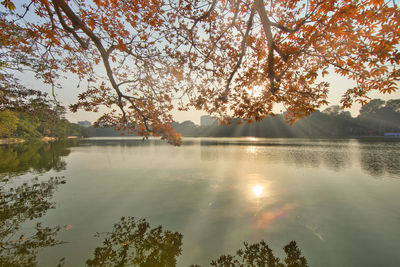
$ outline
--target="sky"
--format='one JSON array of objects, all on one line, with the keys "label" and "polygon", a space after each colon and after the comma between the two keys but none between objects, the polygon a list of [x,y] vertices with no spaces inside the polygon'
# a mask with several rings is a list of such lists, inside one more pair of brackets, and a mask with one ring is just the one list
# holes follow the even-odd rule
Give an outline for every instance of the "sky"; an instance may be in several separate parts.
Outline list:
[{"label": "sky", "polygon": [[[67,75],[69,76],[60,80],[62,88],[56,89],[56,94],[57,100],[61,102],[61,104],[67,106],[76,102],[78,94],[82,92],[85,88],[85,84],[83,82],[78,89],[79,79],[71,75]],[[319,81],[326,81],[330,83],[330,89],[328,97],[329,105],[325,107],[333,105],[340,105],[340,99],[346,89],[354,86],[354,82],[336,74],[329,74]],[[187,120],[191,120],[196,124],[200,124],[200,117],[208,114],[204,112],[193,109],[185,112],[173,110],[172,114],[176,122],[183,122]],[[29,87],[35,89],[39,89],[51,95],[51,86],[43,83],[35,78],[32,74],[26,73],[18,75],[22,82]],[[103,113],[101,112],[88,112],[81,110],[75,113],[68,111],[65,117],[71,122],[77,123],[75,122],[86,120],[92,123]],[[378,92],[373,92],[368,95],[373,99],[378,98],[385,100],[394,99],[400,99],[400,91],[398,90],[391,94],[382,94]],[[357,116],[361,105],[356,102],[351,109],[345,109],[350,111],[353,116]],[[277,105],[274,111],[277,113],[281,113],[281,107]],[[325,109],[324,106],[321,110]]]},{"label": "sky", "polygon": [[[61,102],[63,105],[67,106],[76,102],[78,94],[84,91],[86,84],[82,83],[78,89],[79,79],[71,74],[65,74],[66,78],[60,80],[62,88],[56,89],[57,100]],[[340,101],[341,97],[345,92],[347,88],[354,87],[354,82],[334,73],[331,73],[323,78],[319,78],[318,82],[326,81],[330,83],[330,88],[328,98],[329,105],[320,109],[322,110],[331,105],[340,105]],[[51,96],[51,86],[43,83],[35,78],[33,74],[29,73],[23,73],[18,75],[22,83],[33,89],[39,89],[46,92]],[[175,120],[179,122],[190,120],[197,124],[200,124],[200,117],[207,114],[205,112],[192,109],[192,110],[184,112],[173,110],[172,114]],[[82,111],[82,110],[75,113],[68,111],[66,117],[69,121],[74,122],[85,120],[89,121],[93,123],[102,114],[101,110],[97,113]],[[391,94],[381,94],[378,92],[373,92],[368,95],[373,99],[378,98],[385,100],[400,98],[400,90],[398,90]],[[357,116],[361,105],[356,102],[351,108],[346,110],[350,111],[353,116]],[[273,112],[280,113],[283,111],[281,106],[276,106]],[[100,65],[99,67],[99,71],[103,71]],[[102,112],[106,111],[104,108]]]}]

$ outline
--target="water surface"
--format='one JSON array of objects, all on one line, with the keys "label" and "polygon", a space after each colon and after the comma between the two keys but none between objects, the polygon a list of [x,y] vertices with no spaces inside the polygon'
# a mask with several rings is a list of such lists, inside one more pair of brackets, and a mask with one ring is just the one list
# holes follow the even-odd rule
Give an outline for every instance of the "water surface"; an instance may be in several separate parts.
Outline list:
[{"label": "water surface", "polygon": [[[397,246],[400,235],[400,144],[398,139],[326,140],[294,139],[219,138],[185,139],[182,147],[174,147],[158,140],[143,141],[131,138],[86,139],[74,143],[26,144],[0,147],[0,171],[2,196],[1,241],[12,240],[17,244],[27,242],[19,238],[22,232],[29,241],[29,235],[35,232],[36,223],[41,221],[41,228],[48,228],[45,241],[30,237],[35,242],[37,256],[34,260],[41,266],[56,266],[62,257],[66,266],[83,266],[87,260],[94,257],[95,248],[102,245],[103,238],[93,235],[111,231],[122,217],[145,218],[153,228],[161,224],[163,229],[183,234],[182,254],[177,259],[177,266],[206,265],[223,254],[233,253],[246,242],[253,243],[265,240],[277,256],[284,257],[283,247],[294,239],[311,266],[400,266],[400,257]],[[14,197],[12,188],[27,192],[19,203]],[[8,231],[10,225],[20,225],[13,234]],[[15,253],[11,257],[26,257]]]}]

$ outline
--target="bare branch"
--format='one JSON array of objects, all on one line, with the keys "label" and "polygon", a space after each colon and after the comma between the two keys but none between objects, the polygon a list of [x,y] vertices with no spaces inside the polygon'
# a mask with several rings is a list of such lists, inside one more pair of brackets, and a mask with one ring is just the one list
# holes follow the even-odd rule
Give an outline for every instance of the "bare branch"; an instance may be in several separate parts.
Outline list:
[{"label": "bare branch", "polygon": [[213,10],[214,10],[217,3],[217,0],[213,0],[213,1],[210,8],[202,15],[201,16],[194,19],[194,22],[190,30],[189,29],[190,34],[191,34],[193,30],[197,24],[197,23],[206,18],[210,16]]},{"label": "bare branch", "polygon": [[250,16],[247,22],[247,27],[241,43],[241,52],[239,56],[239,58],[235,66],[228,79],[223,96],[225,102],[226,101],[226,97],[229,90],[230,84],[234,76],[238,70],[241,64],[246,52],[246,42],[251,29],[252,28],[255,11],[254,7],[251,10]]},{"label": "bare branch", "polygon": [[126,80],[117,84],[118,87],[120,87],[120,86],[125,84],[130,83],[138,82],[138,79],[134,79],[136,80]]},{"label": "bare branch", "polygon": [[[125,111],[123,107],[122,98],[122,94],[115,80],[113,72],[109,62],[109,55],[103,45],[101,41],[84,23],[70,8],[66,2],[62,0],[53,0],[53,4],[61,9],[66,15],[70,20],[73,26],[82,30],[93,42],[100,53],[108,77],[111,84],[113,88],[116,92],[118,96],[118,105],[120,109],[123,114],[124,119],[126,122],[126,115]],[[63,17],[60,13],[60,16]],[[76,32],[74,36],[75,38]]]},{"label": "bare branch", "polygon": [[264,33],[267,40],[269,53],[268,54],[268,75],[270,82],[270,90],[273,94],[275,92],[279,89],[275,87],[274,60],[274,55],[273,57],[274,52],[275,42],[272,34],[271,27],[271,22],[268,17],[265,8],[263,0],[255,0],[255,7],[260,17],[262,25],[263,25]]},{"label": "bare branch", "polygon": [[83,49],[87,50],[88,48],[88,43],[85,43],[78,35],[75,31],[75,30],[69,27],[64,20],[64,19],[60,11],[58,3],[59,2],[61,2],[57,0],[55,1],[53,1],[55,11],[64,30],[72,34],[75,39],[76,39]]}]

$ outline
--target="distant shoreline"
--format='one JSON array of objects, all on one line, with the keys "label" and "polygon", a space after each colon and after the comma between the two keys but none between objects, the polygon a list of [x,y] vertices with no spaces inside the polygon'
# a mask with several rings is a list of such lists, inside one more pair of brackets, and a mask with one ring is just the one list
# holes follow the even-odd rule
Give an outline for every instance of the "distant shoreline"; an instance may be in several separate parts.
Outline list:
[{"label": "distant shoreline", "polygon": [[[326,139],[367,139],[371,138],[372,139],[376,138],[383,139],[399,139],[400,141],[400,136],[332,136],[326,137],[328,136],[312,137],[267,137],[245,136],[182,136],[183,139],[188,138],[245,138],[268,139]],[[0,138],[0,145],[9,145],[27,142],[33,141],[50,142],[56,141],[59,139],[55,137],[42,137],[41,139],[37,139],[27,140],[19,138]],[[123,140],[132,138],[137,139],[143,139],[139,136],[93,136],[86,139],[106,139],[110,138]],[[68,136],[67,139],[81,139],[84,137],[74,136]],[[158,139],[154,137],[148,139]]]},{"label": "distant shoreline", "polygon": [[26,141],[24,139],[12,138],[0,138],[0,144],[11,144],[22,143]]},{"label": "distant shoreline", "polygon": [[[29,141],[40,141],[47,142],[52,141],[56,141],[59,139],[56,137],[43,137],[39,139],[28,140],[20,138],[0,138],[0,145],[9,144],[14,144],[23,143]],[[75,136],[68,136],[67,139],[78,139],[81,137]]]}]

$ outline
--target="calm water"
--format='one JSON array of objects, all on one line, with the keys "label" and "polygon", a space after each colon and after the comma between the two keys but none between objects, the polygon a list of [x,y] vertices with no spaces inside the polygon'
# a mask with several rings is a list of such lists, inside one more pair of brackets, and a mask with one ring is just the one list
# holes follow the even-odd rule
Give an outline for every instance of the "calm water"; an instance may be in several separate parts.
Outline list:
[{"label": "calm water", "polygon": [[400,239],[400,140],[318,140],[296,139],[185,139],[182,147],[174,147],[157,140],[143,141],[135,139],[115,139],[96,139],[50,144],[39,143],[0,147],[0,178],[1,202],[0,241],[4,249],[0,254],[0,265],[13,261],[26,262],[43,266],[56,266],[62,257],[66,266],[84,266],[86,261],[100,255],[104,240],[107,237],[126,248],[125,236],[117,238],[110,233],[121,233],[121,229],[113,229],[114,224],[122,225],[121,217],[144,218],[153,228],[161,225],[163,230],[182,233],[182,253],[177,259],[177,266],[206,265],[223,254],[232,253],[243,247],[243,241],[253,243],[265,240],[277,256],[284,258],[283,247],[294,239],[311,266],[400,266],[398,243]]}]

